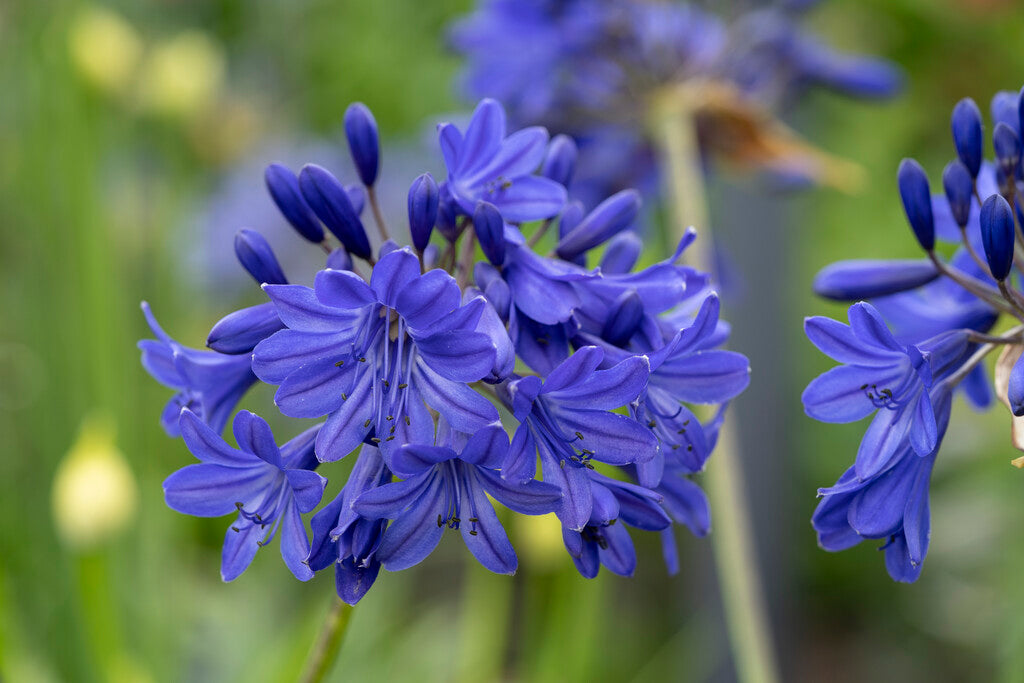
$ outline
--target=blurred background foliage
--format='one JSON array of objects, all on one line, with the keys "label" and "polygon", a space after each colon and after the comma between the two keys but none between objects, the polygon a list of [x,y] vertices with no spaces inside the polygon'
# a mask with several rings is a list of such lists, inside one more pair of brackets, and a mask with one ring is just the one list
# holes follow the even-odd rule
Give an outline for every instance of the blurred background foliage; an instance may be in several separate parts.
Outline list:
[{"label": "blurred background foliage", "polygon": [[[269,549],[232,585],[219,582],[219,549],[226,521],[178,516],[163,505],[161,480],[191,459],[180,442],[167,440],[156,421],[167,393],[142,372],[134,342],[147,334],[137,303],[146,298],[173,337],[199,347],[210,324],[230,309],[261,297],[230,257],[233,231],[257,223],[276,247],[291,240],[263,194],[261,167],[276,159],[346,164],[337,129],[346,104],[361,99],[373,109],[385,137],[384,169],[401,213],[405,186],[423,169],[440,167],[428,138],[434,121],[467,108],[452,87],[458,61],[444,50],[443,28],[470,0],[300,0],[293,2],[154,0],[86,4],[62,0],[0,3],[0,438],[0,673],[9,681],[273,681],[294,679],[334,594],[331,575],[297,583]],[[815,94],[785,116],[822,147],[863,164],[871,182],[856,196],[827,191],[777,195],[751,179],[716,178],[712,184],[712,219],[743,274],[742,293],[731,306],[735,347],[751,356],[752,389],[736,403],[765,586],[785,680],[1024,680],[1024,583],[1018,578],[1024,557],[1024,473],[1010,467],[1009,423],[999,407],[983,416],[957,410],[934,475],[932,551],[920,582],[911,587],[892,584],[871,544],[834,556],[817,550],[809,522],[816,487],[831,483],[853,458],[861,427],[820,425],[803,416],[798,397],[806,382],[829,365],[801,335],[804,314],[843,315],[843,307],[815,300],[808,287],[815,270],[835,259],[916,255],[893,187],[900,157],[919,157],[935,181],[952,152],[947,116],[956,100],[969,94],[984,106],[994,92],[1024,83],[1024,14],[1015,0],[830,0],[812,15],[812,24],[841,47],[892,57],[909,72],[907,92],[892,104],[868,105]],[[639,573],[630,581],[607,574],[590,583],[576,575],[550,519],[511,528],[522,566],[515,579],[489,575],[454,542],[413,571],[385,575],[358,608],[332,680],[732,680],[709,543],[680,534],[683,572],[666,578],[655,538],[641,539]],[[270,393],[259,391],[248,404],[270,416]]]}]

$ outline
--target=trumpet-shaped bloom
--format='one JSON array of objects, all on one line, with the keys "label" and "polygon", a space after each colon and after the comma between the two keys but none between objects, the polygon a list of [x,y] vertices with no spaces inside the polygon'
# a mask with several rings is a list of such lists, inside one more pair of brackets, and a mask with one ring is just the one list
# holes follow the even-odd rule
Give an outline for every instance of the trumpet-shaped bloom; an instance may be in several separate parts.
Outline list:
[{"label": "trumpet-shaped bloom", "polygon": [[203,517],[217,517],[237,512],[238,518],[227,530],[222,557],[222,577],[226,582],[235,579],[248,567],[260,547],[268,543],[281,530],[281,553],[286,565],[299,580],[309,580],[314,574],[305,563],[310,546],[300,514],[312,511],[321,499],[327,480],[311,470],[318,464],[313,454],[313,445],[319,426],[311,428],[279,448],[268,425],[261,418],[247,411],[238,412],[232,428],[239,447],[232,448],[194,413],[186,409],[181,412],[180,430],[185,443],[201,464],[188,466],[171,475],[164,483],[165,498],[169,507],[185,514]]}]

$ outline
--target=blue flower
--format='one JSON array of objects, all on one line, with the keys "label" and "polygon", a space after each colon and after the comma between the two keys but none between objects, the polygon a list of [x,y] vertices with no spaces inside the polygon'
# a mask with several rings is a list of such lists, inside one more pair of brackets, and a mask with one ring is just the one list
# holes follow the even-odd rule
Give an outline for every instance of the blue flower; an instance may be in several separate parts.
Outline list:
[{"label": "blue flower", "polygon": [[178,418],[183,408],[189,408],[218,433],[222,432],[232,412],[240,399],[257,380],[251,369],[251,358],[247,355],[231,355],[187,348],[170,338],[158,324],[147,303],[143,302],[142,309],[150,328],[157,339],[141,340],[138,345],[142,352],[142,364],[149,374],[160,383],[178,391],[167,404],[161,416],[161,424],[169,436],[179,437]]},{"label": "blue flower", "polygon": [[522,222],[548,218],[557,214],[566,202],[566,188],[552,180],[535,174],[544,159],[548,141],[547,131],[539,127],[526,128],[506,137],[505,109],[495,100],[483,99],[477,107],[464,135],[454,124],[442,124],[439,128],[441,146],[449,176],[447,184],[452,196],[466,214],[472,215],[478,201],[483,200],[495,205],[507,221]]},{"label": "blue flower", "polygon": [[602,564],[615,574],[632,577],[637,561],[634,546],[626,526],[649,531],[667,530],[672,521],[661,507],[662,497],[654,492],[636,485],[612,479],[593,471],[586,471],[593,503],[588,523],[580,531],[563,526],[563,541],[579,572],[586,578],[595,578]]},{"label": "blue flower", "polygon": [[480,563],[494,573],[513,574],[518,566],[516,554],[488,498],[488,494],[507,507],[522,514],[539,515],[555,511],[562,494],[554,485],[533,480],[506,482],[497,470],[505,459],[509,444],[507,435],[499,423],[479,430],[469,437],[441,427],[439,431],[442,437],[438,445],[406,444],[385,455],[391,470],[404,480],[367,490],[354,501],[353,509],[365,519],[393,519],[382,539],[375,556],[387,569],[398,570],[418,564],[438,545],[445,527],[459,530],[466,545]]},{"label": "blue flower", "polygon": [[[831,551],[843,550],[858,544],[864,539],[884,539],[885,561],[890,576],[896,581],[913,582],[919,577],[928,547],[930,534],[929,483],[939,444],[931,453],[920,456],[910,447],[903,448],[886,469],[867,479],[860,478],[854,467],[847,470],[833,487],[821,489],[818,494],[823,498],[811,519],[822,548]],[[936,406],[939,442],[948,427],[951,403],[951,392],[947,384],[939,384],[932,393],[932,403]]]},{"label": "blue flower", "polygon": [[353,503],[360,495],[391,482],[392,474],[385,464],[378,449],[370,445],[364,445],[344,487],[337,497],[314,516],[311,522],[313,537],[308,563],[311,570],[319,571],[333,564],[335,568],[336,590],[339,597],[349,604],[356,604],[375,582],[381,566],[377,553],[387,522],[383,519],[369,519],[359,516],[353,509]]},{"label": "blue flower", "polygon": [[587,471],[594,461],[615,465],[626,465],[650,461],[657,455],[657,440],[649,429],[630,418],[610,411],[634,402],[645,389],[650,370],[648,359],[643,356],[634,356],[605,370],[598,369],[605,355],[598,347],[583,347],[548,374],[544,380],[532,375],[511,381],[504,388],[503,397],[520,424],[513,437],[507,460],[502,467],[502,477],[510,481],[526,482],[534,478],[538,453],[542,464],[544,480],[559,487],[564,497],[558,516],[567,528],[579,531],[588,523],[594,505]]},{"label": "blue flower", "polygon": [[373,269],[369,284],[350,271],[323,270],[317,275],[315,289],[291,285],[265,286],[287,327],[255,347],[253,368],[264,382],[280,385],[274,400],[284,414],[294,417],[329,417],[317,439],[316,454],[324,462],[342,459],[365,439],[384,444],[428,441],[434,425],[426,406],[436,410],[460,431],[471,433],[498,419],[495,407],[466,384],[487,377],[495,365],[495,343],[487,334],[473,331],[485,305],[482,298],[460,307],[460,293],[453,277],[438,269],[421,275],[418,259],[407,249],[399,249],[382,256]]},{"label": "blue flower", "polygon": [[876,310],[866,302],[849,307],[849,326],[824,317],[809,317],[805,322],[805,330],[810,340],[825,354],[844,364],[821,375],[809,384],[802,397],[807,415],[821,421],[839,423],[856,421],[876,413],[862,440],[854,466],[858,477],[862,479],[873,477],[890,465],[894,456],[907,445],[921,456],[931,453],[938,444],[938,428],[928,391],[934,380],[958,366],[968,348],[967,332],[949,332],[917,345],[903,345],[897,342]]},{"label": "blue flower", "polygon": [[233,429],[239,448],[232,448],[194,413],[186,409],[181,412],[180,427],[182,436],[189,449],[202,463],[188,466],[171,475],[163,484],[167,506],[182,513],[202,517],[217,517],[237,512],[238,518],[227,530],[222,557],[222,577],[226,582],[235,579],[248,567],[259,548],[269,543],[280,528],[282,537],[281,553],[286,565],[299,580],[312,579],[313,573],[305,563],[309,550],[309,543],[300,513],[311,512],[321,500],[326,480],[312,470],[318,464],[313,454],[313,445],[319,426],[309,429],[279,449],[268,424],[249,411],[240,411],[234,420]]}]

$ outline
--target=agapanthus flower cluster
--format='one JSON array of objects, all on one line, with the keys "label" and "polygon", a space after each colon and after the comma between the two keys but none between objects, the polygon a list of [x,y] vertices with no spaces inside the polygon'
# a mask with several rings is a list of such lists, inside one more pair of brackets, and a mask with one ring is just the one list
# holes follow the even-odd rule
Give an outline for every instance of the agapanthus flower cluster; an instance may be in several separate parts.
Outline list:
[{"label": "agapanthus flower cluster", "polygon": [[[373,584],[381,567],[397,571],[418,564],[436,548],[446,529],[457,530],[473,556],[494,573],[515,573],[518,561],[493,501],[520,515],[557,514],[569,554],[582,574],[593,578],[602,564],[615,573],[631,576],[637,563],[630,530],[660,531],[670,571],[678,567],[671,528],[674,520],[701,536],[710,529],[707,500],[690,477],[705,467],[727,404],[748,385],[749,364],[741,354],[719,349],[728,333],[706,275],[677,262],[696,235],[691,229],[669,259],[638,269],[643,244],[631,229],[641,204],[632,189],[609,197],[588,213],[565,190],[572,174],[572,145],[537,126],[508,133],[504,109],[494,100],[483,100],[465,130],[443,123],[437,131],[448,175],[439,185],[428,173],[415,178],[408,193],[408,245],[392,241],[374,190],[379,173],[378,129],[368,109],[357,103],[345,115],[345,132],[362,186],[345,185],[327,170],[311,163],[297,173],[277,163],[266,168],[266,186],[283,217],[304,240],[326,251],[326,264],[308,286],[290,283],[262,234],[242,228],[235,238],[236,257],[261,287],[267,301],[229,314],[212,327],[205,350],[187,348],[166,334],[143,304],[155,338],[140,342],[143,364],[154,378],[176,391],[160,421],[200,460],[169,477],[164,486],[169,507],[197,516],[236,515],[225,534],[222,578],[235,579],[279,531],[284,562],[301,581],[333,565],[339,597],[355,604]],[[302,422],[288,431],[302,432],[280,446],[264,419],[243,409],[234,419],[234,447],[222,435],[228,419],[250,387],[259,382],[276,386],[275,404],[283,415]],[[351,470],[334,500],[321,504],[329,480]],[[368,205],[382,239],[373,245],[361,216]],[[702,425],[692,405],[720,405],[717,417]],[[310,540],[302,514],[312,511]],[[351,469],[333,464],[354,457]]]},{"label": "agapanthus flower cluster", "polygon": [[840,301],[860,301],[849,308],[849,326],[821,316],[806,319],[806,335],[825,354],[842,364],[812,381],[802,396],[807,414],[823,422],[849,423],[873,415],[852,465],[832,487],[818,491],[823,498],[812,519],[821,547],[835,551],[850,547],[865,539],[882,539],[887,569],[894,580],[912,582],[918,578],[929,544],[929,485],[932,469],[949,422],[954,394],[960,389],[968,402],[981,410],[991,405],[993,393],[982,362],[991,352],[1000,351],[994,382],[997,398],[1012,410],[1014,444],[1024,446],[1021,418],[1024,413],[1024,310],[1021,277],[1024,272],[1024,169],[1021,162],[1021,132],[1024,121],[1024,100],[1018,93],[1000,92],[991,101],[993,159],[985,160],[983,117],[973,99],[963,99],[953,110],[951,126],[957,157],[942,170],[942,192],[932,193],[925,170],[913,159],[904,159],[898,170],[898,189],[911,228],[928,259],[885,261],[845,261],[828,266],[816,277],[815,290],[820,295]]},{"label": "agapanthus flower cluster", "polygon": [[514,121],[539,121],[556,133],[570,134],[580,143],[581,165],[573,191],[594,200],[625,187],[639,187],[646,195],[658,191],[655,146],[650,141],[660,103],[669,98],[685,98],[696,122],[700,145],[706,158],[719,157],[740,165],[760,167],[798,177],[829,182],[835,167],[792,136],[768,112],[808,87],[822,87],[857,97],[880,98],[894,95],[902,80],[897,69],[882,60],[839,53],[800,27],[801,15],[813,2],[778,2],[725,20],[693,3],[643,0],[480,0],[476,11],[454,25],[450,38],[455,49],[469,58],[462,84],[471,97],[495,97],[507,103]]}]

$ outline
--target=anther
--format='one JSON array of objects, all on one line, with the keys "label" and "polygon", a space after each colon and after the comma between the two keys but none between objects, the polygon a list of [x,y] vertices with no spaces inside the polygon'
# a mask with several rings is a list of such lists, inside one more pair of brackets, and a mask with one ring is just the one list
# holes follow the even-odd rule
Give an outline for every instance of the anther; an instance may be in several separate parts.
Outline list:
[{"label": "anther", "polygon": [[231,529],[237,533],[241,532],[240,531],[240,529],[234,526],[231,526]]},{"label": "anther", "polygon": [[411,425],[411,420],[409,416],[405,416],[404,420],[405,420],[406,425],[409,426]]},{"label": "anther", "polygon": [[577,431],[575,432],[574,432],[576,437],[581,440],[585,439],[584,438],[583,434],[581,432]]},{"label": "anther", "polygon": [[366,419],[363,425],[364,428],[369,427],[371,423],[371,419]]},{"label": "anther", "polygon": [[382,441],[380,438],[376,437],[371,437],[371,439],[370,439],[373,443],[378,444]]},{"label": "anther", "polygon": [[469,533],[472,536],[477,536],[478,534],[479,533],[475,530],[470,530]]},{"label": "anther", "polygon": [[343,392],[341,395],[343,401],[347,401],[348,399],[348,398],[347,394]]},{"label": "anther", "polygon": [[439,513],[438,515],[437,521],[437,525],[440,529],[444,524],[442,517]]},{"label": "anther", "polygon": [[398,389],[404,389],[408,387],[409,386],[408,383],[402,383],[398,385]]},{"label": "anther", "polygon": [[657,426],[656,421],[652,419],[648,421],[648,427],[653,429]]},{"label": "anther", "polygon": [[365,357],[361,357],[358,359],[360,363],[361,362],[365,363],[366,362],[366,358]]},{"label": "anther", "polygon": [[342,360],[335,363],[336,368],[337,367],[340,367],[344,365],[344,361]]},{"label": "anther", "polygon": [[[395,439],[395,436],[389,436],[385,438],[385,441],[391,441]],[[379,441],[379,440],[380,439],[376,440]]]}]

